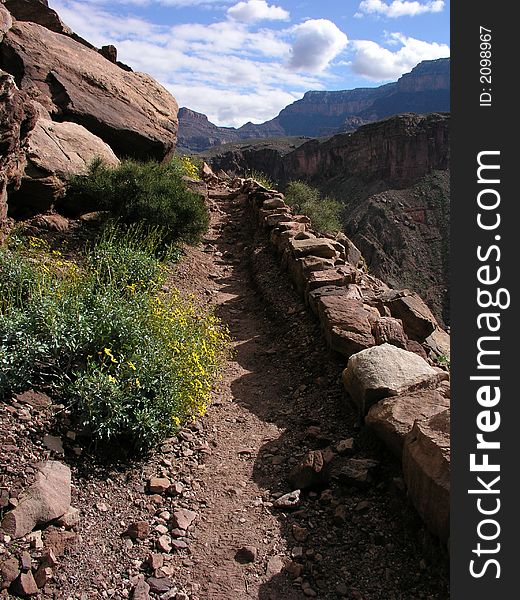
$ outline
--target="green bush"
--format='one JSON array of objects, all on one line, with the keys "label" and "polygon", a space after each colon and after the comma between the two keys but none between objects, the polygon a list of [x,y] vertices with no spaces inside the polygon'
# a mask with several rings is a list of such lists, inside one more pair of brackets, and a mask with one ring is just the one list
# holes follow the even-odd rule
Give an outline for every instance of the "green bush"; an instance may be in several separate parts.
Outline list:
[{"label": "green bush", "polygon": [[309,217],[314,228],[323,233],[336,233],[342,229],[341,218],[342,207],[341,203],[334,199],[329,197],[322,198],[318,190],[300,181],[293,181],[289,183],[286,192],[286,202],[294,210]]},{"label": "green bush", "polygon": [[92,162],[86,175],[72,177],[68,183],[65,204],[86,207],[95,206],[111,212],[122,224],[139,223],[152,227],[161,227],[167,243],[178,242],[195,243],[207,229],[209,221],[208,213],[202,197],[188,189],[182,178],[186,173],[186,164],[178,157],[166,163],[148,162],[140,162],[129,160],[122,161],[120,165],[114,168],[108,166],[98,159]]},{"label": "green bush", "polygon": [[31,247],[31,241],[23,248],[3,248],[0,254],[0,288],[9,282],[22,292],[4,299],[0,312],[0,396],[32,388],[45,390],[69,405],[78,419],[91,430],[95,440],[106,441],[123,438],[136,449],[145,449],[176,431],[181,424],[205,412],[209,402],[210,391],[225,355],[228,336],[217,319],[177,293],[166,294],[161,291],[168,275],[167,266],[156,255],[157,237],[152,234],[146,239],[139,229],[122,232],[112,227],[87,253],[80,267],[45,247]]},{"label": "green bush", "polygon": [[277,186],[272,179],[267,175],[261,171],[253,170],[249,170],[246,174],[246,178],[252,178],[264,187],[268,189],[273,189]]}]

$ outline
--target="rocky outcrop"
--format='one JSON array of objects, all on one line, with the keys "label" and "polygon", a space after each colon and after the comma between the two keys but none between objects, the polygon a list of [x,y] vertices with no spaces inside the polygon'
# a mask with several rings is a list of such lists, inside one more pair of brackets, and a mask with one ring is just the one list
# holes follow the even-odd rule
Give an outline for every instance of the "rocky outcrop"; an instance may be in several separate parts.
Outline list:
[{"label": "rocky outcrop", "polygon": [[66,179],[72,175],[85,173],[92,157],[99,157],[108,165],[116,166],[120,162],[109,146],[82,126],[71,122],[54,122],[47,119],[39,119],[28,137],[26,148],[26,164],[19,188],[11,197],[10,206],[12,216],[22,216],[36,212],[46,212],[64,195]]},{"label": "rocky outcrop", "polygon": [[212,153],[208,159],[214,169],[242,175],[253,169],[264,173],[283,187],[291,180],[301,179],[320,189],[323,194],[335,197],[344,204],[343,221],[345,231],[362,253],[371,272],[397,288],[410,288],[418,291],[433,311],[441,324],[449,323],[449,230],[450,212],[449,195],[450,121],[448,115],[434,114],[424,116],[405,114],[365,126],[351,134],[337,135],[325,141],[312,140],[289,152],[277,152],[276,146],[271,147],[268,154],[264,143],[234,148],[231,152]]},{"label": "rocky outcrop", "polygon": [[450,108],[450,59],[439,59],[420,63],[409,73],[402,76],[398,81],[375,88],[361,88],[343,91],[309,91],[302,98],[283,109],[277,117],[261,124],[248,123],[237,129],[217,126],[208,121],[206,116],[187,109],[181,109],[179,135],[183,146],[188,150],[197,152],[230,142],[239,140],[294,136],[323,137],[356,130],[362,125],[404,112],[415,112],[419,114],[434,112],[448,112]]},{"label": "rocky outcrop", "polygon": [[134,72],[117,61],[117,52],[114,46],[107,46],[99,51],[68,28],[45,0],[3,0],[0,9],[0,178],[0,224],[4,222],[9,204],[10,213],[15,218],[50,209],[62,194],[65,181],[70,175],[83,173],[87,164],[98,156],[110,164],[117,164],[119,157],[166,159],[174,152],[176,141],[178,108],[175,99],[161,86],[146,74]]}]

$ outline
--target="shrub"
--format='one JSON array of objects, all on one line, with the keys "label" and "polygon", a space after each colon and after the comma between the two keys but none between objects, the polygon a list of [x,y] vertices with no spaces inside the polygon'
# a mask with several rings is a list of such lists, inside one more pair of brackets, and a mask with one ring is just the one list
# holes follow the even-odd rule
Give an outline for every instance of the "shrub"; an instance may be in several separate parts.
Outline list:
[{"label": "shrub", "polygon": [[200,166],[198,165],[196,160],[189,156],[184,155],[179,158],[185,175],[191,178],[196,180],[200,179]]},{"label": "shrub", "polygon": [[108,166],[100,160],[93,160],[86,175],[71,177],[67,187],[67,202],[79,206],[97,206],[102,209],[110,211],[122,224],[140,223],[152,227],[161,227],[164,239],[169,243],[180,241],[190,243],[197,242],[206,230],[209,222],[208,214],[202,197],[188,189],[182,178],[186,173],[186,166],[182,159],[176,158],[167,163],[145,162],[126,160],[114,168]]},{"label": "shrub", "polygon": [[276,184],[274,182],[269,176],[264,173],[260,171],[255,170],[251,170],[247,172],[246,177],[253,179],[263,186],[268,189],[274,189]]},{"label": "shrub", "polygon": [[309,217],[314,228],[323,233],[336,233],[342,229],[341,218],[342,207],[341,203],[334,199],[329,197],[322,198],[318,190],[300,181],[293,181],[289,183],[286,192],[286,200],[287,204],[296,211]]},{"label": "shrub", "polygon": [[30,248],[4,248],[0,253],[0,287],[9,281],[23,291],[3,302],[0,312],[0,395],[24,390],[30,387],[47,390],[69,405],[78,419],[90,428],[95,439],[103,441],[123,439],[136,449],[146,449],[161,439],[174,433],[182,423],[204,413],[209,402],[210,391],[225,355],[228,335],[215,316],[196,307],[193,301],[184,299],[177,293],[166,295],[161,289],[168,275],[167,267],[154,251],[158,239],[152,234],[138,245],[138,229],[124,232],[112,228],[87,252],[81,268],[45,248],[33,252]]}]

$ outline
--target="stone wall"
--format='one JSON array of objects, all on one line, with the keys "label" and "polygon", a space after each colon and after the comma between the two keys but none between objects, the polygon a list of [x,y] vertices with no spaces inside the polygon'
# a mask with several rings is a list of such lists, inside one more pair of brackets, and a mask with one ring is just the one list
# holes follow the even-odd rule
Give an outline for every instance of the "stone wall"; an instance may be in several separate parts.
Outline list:
[{"label": "stone wall", "polygon": [[449,355],[449,335],[439,326],[430,310],[417,294],[409,290],[395,290],[366,272],[360,251],[345,235],[326,236],[314,231],[307,216],[294,214],[285,203],[283,194],[267,189],[252,179],[244,180],[236,179],[237,192],[245,196],[248,215],[256,226],[265,230],[270,244],[300,295],[319,321],[329,348],[345,357],[344,384],[349,399],[356,406],[362,419],[401,461],[410,499],[432,533],[445,542],[449,535],[450,444],[449,419],[450,394],[449,373],[437,365]]}]

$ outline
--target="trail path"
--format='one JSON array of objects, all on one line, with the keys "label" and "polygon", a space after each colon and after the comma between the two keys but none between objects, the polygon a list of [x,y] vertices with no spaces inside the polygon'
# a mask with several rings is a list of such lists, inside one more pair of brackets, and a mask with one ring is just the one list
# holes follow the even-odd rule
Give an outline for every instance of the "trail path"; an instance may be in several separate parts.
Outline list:
[{"label": "trail path", "polygon": [[[215,202],[211,230],[206,239],[205,252],[190,252],[178,273],[182,286],[206,295],[223,321],[229,325],[235,351],[204,424],[212,450],[202,468],[203,496],[207,504],[191,547],[194,568],[178,570],[178,578],[192,577],[200,586],[200,598],[215,600],[258,598],[264,600],[290,600],[302,597],[384,599],[446,598],[443,567],[431,569],[416,532],[423,530],[402,492],[398,467],[391,461],[381,466],[382,479],[369,490],[333,488],[330,492],[305,494],[300,510],[290,513],[271,508],[273,496],[292,491],[286,476],[308,449],[330,448],[341,440],[357,436],[358,456],[374,458],[373,440],[359,436],[356,419],[342,396],[341,373],[343,364],[327,351],[314,324],[269,253],[256,240],[245,219],[243,198]],[[235,553],[245,545],[258,550],[253,564],[243,565],[235,559]],[[292,577],[282,567],[295,558],[288,569]]]}]

